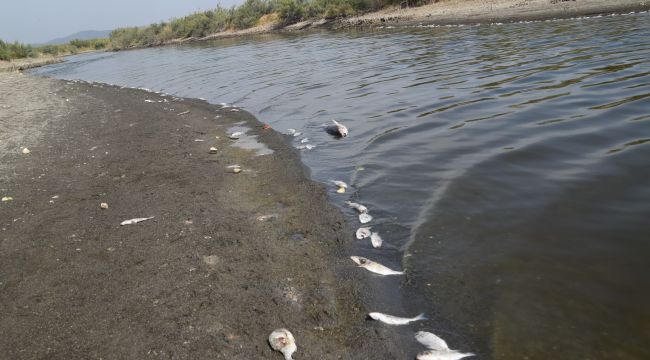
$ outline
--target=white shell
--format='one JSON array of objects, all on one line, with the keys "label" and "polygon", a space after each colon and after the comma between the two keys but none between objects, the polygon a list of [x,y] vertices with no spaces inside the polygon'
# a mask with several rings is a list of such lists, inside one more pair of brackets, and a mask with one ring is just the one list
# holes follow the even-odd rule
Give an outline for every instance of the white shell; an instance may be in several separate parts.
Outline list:
[{"label": "white shell", "polygon": [[272,349],[283,353],[285,360],[292,360],[292,354],[297,350],[297,346],[294,338],[291,332],[287,329],[281,328],[273,331],[269,336],[268,340],[270,345]]},{"label": "white shell", "polygon": [[373,232],[370,237],[371,239],[372,246],[375,248],[380,248],[383,242],[383,241],[379,234],[375,232]]},{"label": "white shell", "polygon": [[370,236],[371,234],[370,227],[360,227],[356,232],[356,236],[358,240],[364,239]]},{"label": "white shell", "polygon": [[373,219],[372,216],[366,213],[361,213],[363,214],[359,214],[359,221],[363,224],[370,222]]}]

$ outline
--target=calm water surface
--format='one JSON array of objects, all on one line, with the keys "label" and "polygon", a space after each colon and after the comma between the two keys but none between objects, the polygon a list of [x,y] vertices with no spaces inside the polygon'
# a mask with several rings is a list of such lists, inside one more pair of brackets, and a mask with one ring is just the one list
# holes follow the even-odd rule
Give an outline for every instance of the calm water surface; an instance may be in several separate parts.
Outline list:
[{"label": "calm water surface", "polygon": [[[355,252],[396,268],[405,267],[409,273],[407,279],[368,277],[374,291],[368,302],[375,310],[398,315],[429,314],[430,321],[394,331],[413,355],[421,349],[410,337],[419,328],[437,332],[455,348],[474,351],[483,359],[650,359],[650,14],[641,14],[587,19],[483,26],[398,29],[260,37],[181,46],[72,57],[68,63],[40,69],[37,73],[60,78],[99,81],[236,104],[281,131],[295,127],[317,147],[302,154],[315,180],[342,179],[354,186],[346,195],[331,194],[337,204],[351,197],[371,208],[373,229],[382,233],[386,246],[375,251],[368,242],[357,242]],[[338,141],[321,132],[321,124],[335,118],[345,122],[352,134]],[[345,210],[354,224],[353,212]]]}]

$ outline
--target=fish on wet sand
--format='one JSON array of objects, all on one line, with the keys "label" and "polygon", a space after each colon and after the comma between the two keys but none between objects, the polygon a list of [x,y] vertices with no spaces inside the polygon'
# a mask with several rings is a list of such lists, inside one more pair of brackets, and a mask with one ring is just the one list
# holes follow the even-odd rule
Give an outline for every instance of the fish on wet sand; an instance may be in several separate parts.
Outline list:
[{"label": "fish on wet sand", "polygon": [[350,258],[358,265],[374,273],[382,275],[402,275],[405,273],[402,271],[396,271],[389,268],[383,265],[363,257],[357,256],[351,256]]},{"label": "fish on wet sand", "polygon": [[415,339],[420,343],[429,349],[418,354],[416,359],[421,360],[458,360],[466,357],[475,356],[473,353],[462,353],[456,350],[451,350],[444,340],[432,333],[424,331],[420,331],[415,334]]},{"label": "fish on wet sand", "polygon": [[370,214],[366,213],[360,213],[358,217],[360,222],[363,224],[370,222],[373,218]]},{"label": "fish on wet sand", "polygon": [[229,134],[228,136],[230,139],[235,140],[239,139],[244,133],[240,131],[239,131]]},{"label": "fish on wet sand", "polygon": [[412,318],[406,318],[389,315],[377,312],[369,312],[369,317],[375,320],[391,325],[405,325],[417,321],[426,320],[429,319],[425,317],[424,312]]},{"label": "fish on wet sand", "polygon": [[361,204],[355,202],[349,201],[344,202],[351,208],[355,209],[358,213],[366,213],[368,212],[368,208],[365,206]]},{"label": "fish on wet sand", "polygon": [[122,221],[120,224],[121,226],[128,225],[136,224],[143,221],[149,220],[154,218],[153,216],[151,217],[139,218],[135,218],[127,220]]},{"label": "fish on wet sand", "polygon": [[374,248],[380,248],[383,242],[383,240],[377,232],[372,232],[370,237],[371,239],[371,243]]},{"label": "fish on wet sand", "polygon": [[294,338],[291,332],[287,329],[281,328],[273,331],[269,336],[268,340],[270,345],[273,350],[281,352],[284,356],[285,360],[292,360],[292,354],[297,350],[297,346]]},{"label": "fish on wet sand", "polygon": [[356,232],[356,236],[359,240],[367,238],[371,236],[371,228],[369,227],[360,227]]}]

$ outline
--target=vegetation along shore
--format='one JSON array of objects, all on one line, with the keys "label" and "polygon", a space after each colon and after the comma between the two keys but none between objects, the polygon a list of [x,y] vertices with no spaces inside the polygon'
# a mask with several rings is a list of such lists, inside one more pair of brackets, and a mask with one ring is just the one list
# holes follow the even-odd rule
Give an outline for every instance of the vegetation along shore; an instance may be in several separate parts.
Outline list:
[{"label": "vegetation along shore", "polygon": [[219,7],[147,26],[119,28],[111,32],[110,39],[74,40],[67,44],[35,47],[18,43],[6,43],[0,40],[0,70],[17,67],[8,65],[6,61],[25,58],[43,58],[74,54],[85,51],[112,50],[154,46],[279,31],[294,31],[325,27],[331,28],[428,25],[467,24],[560,18],[650,10],[650,2],[635,0],[464,0],[281,0],[246,0],[243,4],[229,8]]}]

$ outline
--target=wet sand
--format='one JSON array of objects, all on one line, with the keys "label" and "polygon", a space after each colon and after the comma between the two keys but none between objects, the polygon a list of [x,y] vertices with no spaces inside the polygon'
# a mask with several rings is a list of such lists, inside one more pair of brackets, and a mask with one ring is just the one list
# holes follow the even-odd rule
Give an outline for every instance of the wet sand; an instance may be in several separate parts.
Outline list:
[{"label": "wet sand", "polygon": [[[392,328],[365,319],[363,276],[344,255],[353,235],[339,211],[327,203],[326,189],[308,179],[295,151],[288,146],[282,134],[261,128],[259,121],[244,111],[235,112],[198,100],[173,98],[138,90],[38,78],[14,73],[0,74],[0,197],[10,196],[13,200],[0,202],[0,272],[0,354],[12,359],[282,359],[266,342],[271,330],[284,326],[293,332],[299,344],[295,359],[385,359],[413,357],[394,345]],[[247,126],[274,153],[257,157],[253,151],[233,147],[225,135],[228,128],[236,124]],[[119,226],[122,220],[151,216],[155,218],[135,225]],[[225,168],[232,164],[241,164],[243,171],[237,175]],[[211,146],[219,148],[217,154],[208,154]],[[100,209],[101,202],[108,203],[109,209]],[[22,154],[21,147],[29,148],[30,154]],[[261,222],[259,216],[272,215]]]}]

